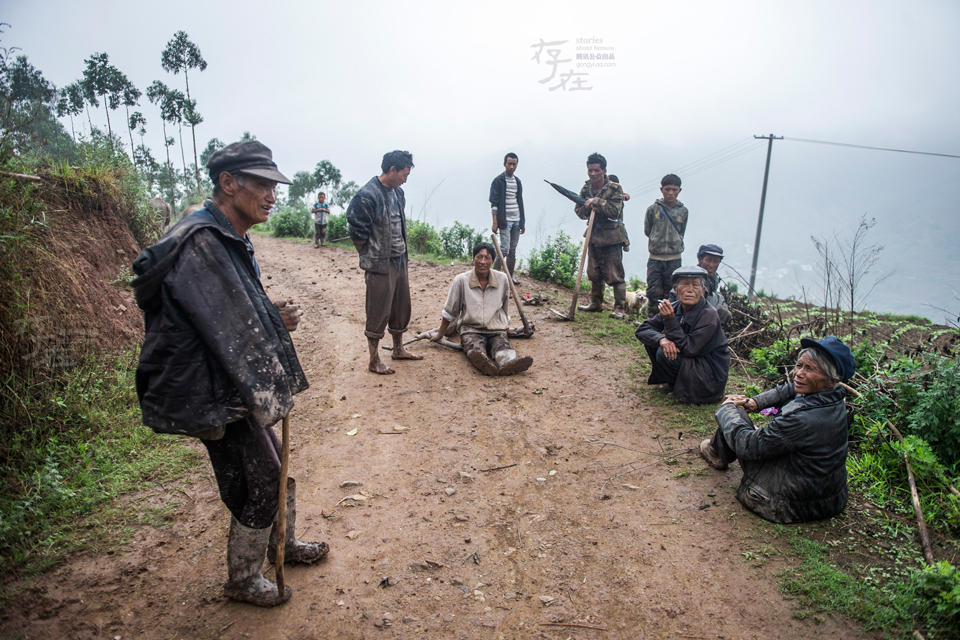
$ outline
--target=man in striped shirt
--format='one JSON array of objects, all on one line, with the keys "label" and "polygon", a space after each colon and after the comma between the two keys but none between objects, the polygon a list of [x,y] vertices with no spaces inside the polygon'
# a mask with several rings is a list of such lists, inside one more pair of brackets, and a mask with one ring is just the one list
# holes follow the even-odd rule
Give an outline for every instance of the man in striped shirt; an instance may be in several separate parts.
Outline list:
[{"label": "man in striped shirt", "polygon": [[507,271],[515,284],[520,284],[514,273],[517,247],[520,235],[525,232],[525,220],[521,181],[514,175],[518,164],[518,156],[510,151],[504,158],[505,171],[492,180],[489,197],[492,217],[492,231],[500,234],[500,246],[507,264],[505,270],[503,265],[495,264],[493,268]]}]

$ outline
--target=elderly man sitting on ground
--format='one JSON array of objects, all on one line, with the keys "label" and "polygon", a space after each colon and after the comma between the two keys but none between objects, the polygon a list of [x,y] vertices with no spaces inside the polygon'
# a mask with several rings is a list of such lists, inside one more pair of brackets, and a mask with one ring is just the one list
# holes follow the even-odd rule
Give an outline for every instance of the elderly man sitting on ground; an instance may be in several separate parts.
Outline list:
[{"label": "elderly man sitting on ground", "polygon": [[510,296],[507,275],[491,268],[494,260],[495,250],[491,244],[481,241],[473,250],[474,268],[455,277],[451,285],[439,328],[429,332],[430,340],[439,341],[453,328],[459,327],[462,347],[469,361],[484,375],[509,375],[525,371],[532,363],[532,356],[518,358],[516,353],[510,346],[506,333],[509,325],[508,308]]},{"label": "elderly man sitting on ground", "polygon": [[653,368],[647,384],[665,383],[671,387],[675,399],[685,403],[702,404],[719,402],[723,397],[728,376],[730,359],[727,340],[722,330],[717,310],[707,303],[704,297],[704,282],[708,273],[698,265],[676,269],[672,275],[672,284],[678,295],[678,301],[660,300],[657,314],[640,325],[634,334],[645,345]]},{"label": "elderly man sitting on ground", "polygon": [[[712,438],[701,441],[700,452],[709,465],[719,470],[725,470],[730,462],[739,459],[743,474],[736,497],[742,504],[765,519],[779,523],[792,523],[829,518],[841,512],[847,503],[846,462],[848,443],[845,391],[839,383],[849,379],[855,371],[856,364],[850,349],[836,337],[829,336],[817,341],[803,338],[792,380],[751,398],[730,394],[715,415],[718,427]],[[778,415],[765,426],[758,428],[749,419],[747,411],[756,412],[772,407],[778,409]]]}]

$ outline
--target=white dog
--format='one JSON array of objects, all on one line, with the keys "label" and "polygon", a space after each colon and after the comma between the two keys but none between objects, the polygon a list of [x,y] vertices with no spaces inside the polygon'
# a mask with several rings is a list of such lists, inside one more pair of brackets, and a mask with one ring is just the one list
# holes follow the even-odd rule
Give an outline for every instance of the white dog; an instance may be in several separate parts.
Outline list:
[{"label": "white dog", "polygon": [[633,315],[638,315],[643,307],[647,299],[645,290],[641,289],[637,289],[636,291],[626,291],[626,312]]}]

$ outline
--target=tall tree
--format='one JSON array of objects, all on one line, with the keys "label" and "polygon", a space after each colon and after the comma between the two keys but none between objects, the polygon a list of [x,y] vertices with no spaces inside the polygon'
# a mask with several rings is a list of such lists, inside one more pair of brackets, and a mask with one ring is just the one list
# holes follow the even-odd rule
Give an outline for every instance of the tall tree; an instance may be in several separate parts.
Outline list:
[{"label": "tall tree", "polygon": [[167,111],[166,107],[170,90],[165,84],[160,81],[155,81],[148,86],[146,91],[148,99],[152,104],[156,104],[160,109],[163,135],[167,161],[166,163],[169,197],[172,211],[175,207],[174,185],[172,173],[172,164],[169,149],[172,139],[168,137],[166,133]]},{"label": "tall tree", "polygon": [[329,188],[334,189],[339,188],[342,178],[342,172],[337,168],[328,160],[324,160],[317,163],[313,173],[314,178],[319,189]]},{"label": "tall tree", "polygon": [[184,93],[174,89],[169,89],[161,106],[164,119],[177,124],[181,155],[183,172],[184,178],[188,177],[185,158],[185,151],[182,138],[182,126],[184,121],[187,108],[186,99]]},{"label": "tall tree", "polygon": [[4,147],[18,153],[32,152],[59,155],[63,152],[64,143],[69,141],[69,136],[55,117],[57,90],[24,56],[19,56],[12,63],[0,54],[3,59],[0,68],[0,140]]},{"label": "tall tree", "polygon": [[112,127],[110,119],[110,110],[119,106],[122,97],[123,83],[124,76],[117,68],[110,64],[108,54],[104,53],[94,53],[84,61],[86,66],[83,72],[83,79],[87,100],[95,106],[99,105],[97,100],[102,100],[104,104],[108,128],[108,133],[112,141]]},{"label": "tall tree", "polygon": [[122,102],[125,108],[127,125],[131,148],[131,160],[134,160],[135,152],[133,137],[133,130],[135,127],[131,122],[130,107],[134,107],[139,105],[139,100],[142,94],[125,76],[123,78],[124,82],[121,94]]},{"label": "tall tree", "polygon": [[302,204],[304,197],[312,193],[317,187],[317,181],[314,175],[306,171],[298,171],[293,175],[292,182],[287,191],[287,196],[291,203],[298,204]]},{"label": "tall tree", "polygon": [[186,32],[181,30],[176,32],[173,37],[167,44],[161,55],[161,64],[165,71],[178,74],[181,70],[184,74],[187,103],[191,105],[190,112],[193,117],[187,119],[191,126],[193,142],[195,173],[198,192],[200,188],[200,180],[198,164],[195,125],[201,121],[196,113],[195,103],[191,103],[188,73],[190,69],[206,70],[207,63],[202,56],[198,46],[190,40]]},{"label": "tall tree", "polygon": [[73,117],[82,113],[84,106],[84,101],[83,90],[79,82],[74,82],[67,85],[60,90],[57,106],[57,116],[62,117],[65,115],[69,116],[74,142],[76,139]]}]

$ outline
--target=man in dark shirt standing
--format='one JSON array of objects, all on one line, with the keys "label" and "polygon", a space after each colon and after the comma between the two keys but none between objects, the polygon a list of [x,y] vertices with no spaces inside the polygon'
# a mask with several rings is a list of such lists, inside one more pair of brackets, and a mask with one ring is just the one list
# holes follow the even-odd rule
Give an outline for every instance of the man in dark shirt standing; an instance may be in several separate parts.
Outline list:
[{"label": "man in dark shirt standing", "polygon": [[421,360],[422,356],[413,354],[403,347],[402,334],[406,331],[411,315],[411,306],[408,276],[404,194],[401,187],[406,181],[413,166],[412,154],[407,151],[395,150],[385,154],[381,164],[382,174],[370,179],[351,200],[347,212],[349,234],[359,254],[360,267],[365,271],[366,295],[366,323],[364,333],[368,341],[370,371],[379,374],[394,374],[394,370],[381,361],[378,350],[386,328],[393,337],[392,360]]},{"label": "man in dark shirt standing", "polygon": [[489,197],[492,217],[492,231],[500,234],[500,243],[507,265],[499,265],[499,259],[493,269],[505,270],[516,284],[520,284],[514,274],[517,247],[520,235],[525,232],[525,219],[521,179],[515,176],[515,171],[518,165],[518,155],[509,151],[504,158],[505,171],[492,180]]}]

